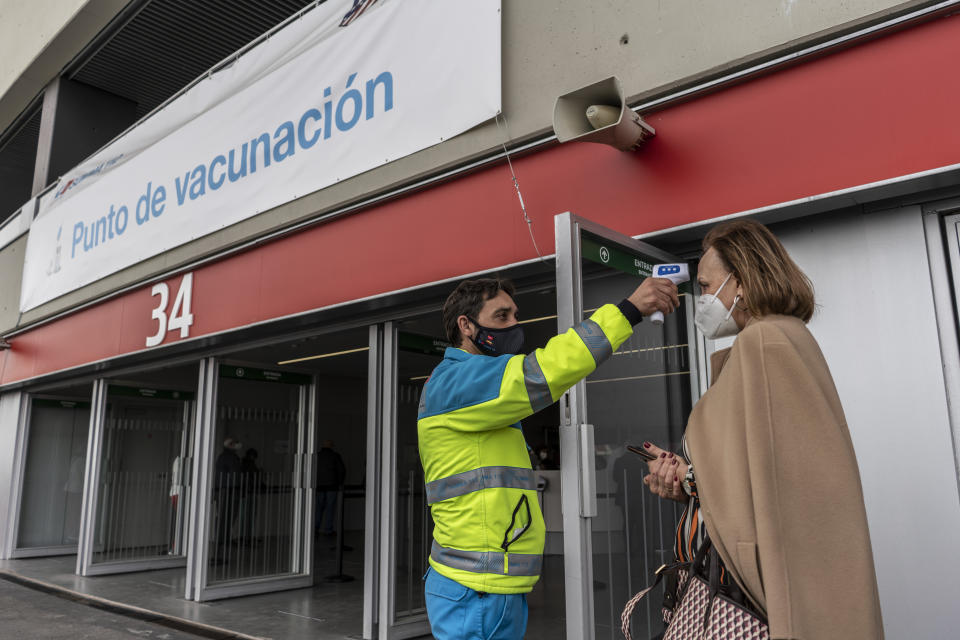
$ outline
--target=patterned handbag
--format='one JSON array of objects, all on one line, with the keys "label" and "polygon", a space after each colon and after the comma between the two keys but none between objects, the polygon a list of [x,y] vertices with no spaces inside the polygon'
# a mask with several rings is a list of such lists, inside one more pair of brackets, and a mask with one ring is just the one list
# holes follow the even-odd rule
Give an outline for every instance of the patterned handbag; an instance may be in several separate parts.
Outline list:
[{"label": "patterned handbag", "polygon": [[[678,563],[658,569],[654,583],[634,596],[627,604],[621,616],[621,629],[626,640],[632,640],[630,629],[630,618],[637,603],[658,584],[665,575],[677,575],[677,603],[671,612],[669,606],[664,606],[664,618],[667,628],[662,636],[663,640],[769,640],[768,622],[747,603],[744,594],[734,585],[721,585],[721,561],[709,538],[705,538],[692,563]],[[669,589],[664,605],[670,605]]]}]

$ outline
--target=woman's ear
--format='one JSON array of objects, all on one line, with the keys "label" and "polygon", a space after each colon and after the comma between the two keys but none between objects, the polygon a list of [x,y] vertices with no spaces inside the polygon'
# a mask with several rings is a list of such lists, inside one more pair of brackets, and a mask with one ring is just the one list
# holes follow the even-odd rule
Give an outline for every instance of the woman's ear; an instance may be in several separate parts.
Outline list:
[{"label": "woman's ear", "polygon": [[737,303],[737,308],[745,312],[748,308],[745,302],[745,297],[743,287],[739,279],[737,279],[736,295],[739,297],[739,301]]}]

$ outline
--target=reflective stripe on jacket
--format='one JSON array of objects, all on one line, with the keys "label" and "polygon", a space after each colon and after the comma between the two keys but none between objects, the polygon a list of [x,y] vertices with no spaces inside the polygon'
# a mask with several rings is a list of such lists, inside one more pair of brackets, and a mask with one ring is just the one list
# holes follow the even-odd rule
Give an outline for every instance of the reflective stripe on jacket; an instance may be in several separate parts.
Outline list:
[{"label": "reflective stripe on jacket", "polygon": [[536,483],[519,420],[554,403],[560,395],[591,372],[633,333],[630,323],[616,306],[608,303],[596,311],[588,320],[556,337],[530,355],[492,357],[472,354],[450,347],[424,387],[418,415],[419,451],[425,474],[427,497],[435,525],[430,564],[437,572],[477,591],[493,593],[528,593],[539,578],[545,537],[545,527],[536,492]]}]

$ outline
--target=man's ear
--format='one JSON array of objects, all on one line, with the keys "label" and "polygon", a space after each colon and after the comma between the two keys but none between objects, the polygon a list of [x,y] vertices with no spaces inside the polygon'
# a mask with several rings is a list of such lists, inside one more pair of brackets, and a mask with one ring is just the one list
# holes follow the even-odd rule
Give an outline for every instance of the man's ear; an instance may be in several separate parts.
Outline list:
[{"label": "man's ear", "polygon": [[459,329],[461,334],[461,343],[463,339],[469,340],[473,337],[475,329],[473,323],[464,315],[460,315],[457,320]]}]

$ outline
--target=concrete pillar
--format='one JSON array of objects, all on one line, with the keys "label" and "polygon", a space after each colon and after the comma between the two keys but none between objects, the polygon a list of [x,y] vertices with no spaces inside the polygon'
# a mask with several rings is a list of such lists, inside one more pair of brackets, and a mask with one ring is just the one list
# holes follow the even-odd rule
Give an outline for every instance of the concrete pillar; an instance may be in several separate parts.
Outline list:
[{"label": "concrete pillar", "polygon": [[36,163],[34,172],[32,194],[36,195],[47,186],[135,122],[137,103],[82,83],[59,77],[47,87],[44,96]]}]

